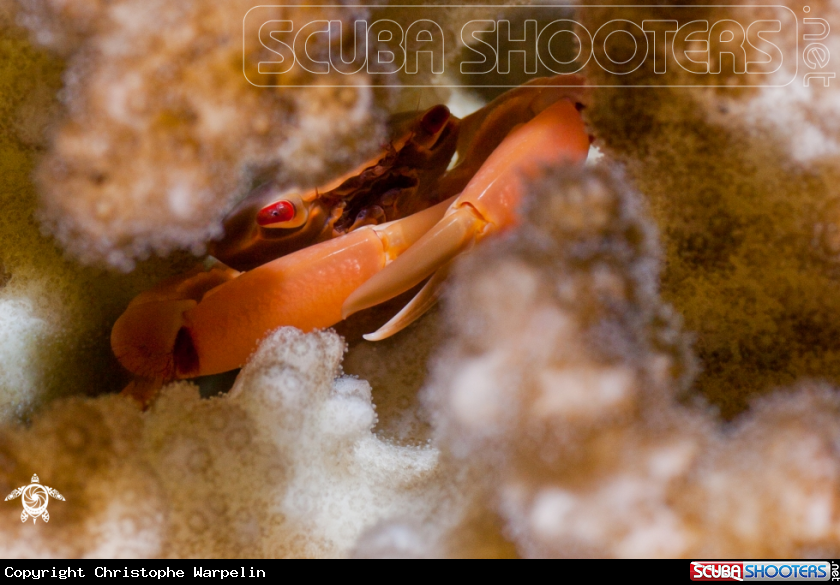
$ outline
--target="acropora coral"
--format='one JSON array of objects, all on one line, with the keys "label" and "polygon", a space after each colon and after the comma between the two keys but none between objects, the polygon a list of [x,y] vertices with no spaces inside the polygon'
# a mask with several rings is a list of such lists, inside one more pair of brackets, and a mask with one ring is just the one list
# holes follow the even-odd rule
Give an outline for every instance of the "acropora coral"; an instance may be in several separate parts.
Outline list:
[{"label": "acropora coral", "polygon": [[[804,377],[840,382],[840,364],[835,346],[840,324],[836,239],[837,203],[840,193],[837,170],[840,123],[837,89],[815,82],[804,88],[800,79],[785,87],[737,88],[742,78],[733,74],[720,81],[735,88],[627,88],[645,77],[641,72],[608,79],[615,87],[597,88],[588,117],[602,150],[625,165],[629,176],[650,202],[651,213],[659,225],[666,258],[661,294],[683,315],[688,329],[697,335],[694,346],[703,367],[695,388],[730,417],[746,408],[749,397],[794,383]],[[839,14],[836,3],[811,3],[812,12],[830,20]],[[696,16],[714,21],[726,17],[726,7],[700,6]],[[580,13],[582,23],[602,18],[594,9]],[[785,52],[795,56],[796,38],[783,38]],[[624,16],[630,8],[602,8],[613,18]],[[645,8],[632,7],[634,18],[645,17]],[[595,75],[590,81],[603,84],[607,77]],[[787,59],[784,68],[796,68],[795,59]],[[789,3],[793,10],[802,10],[798,3]],[[786,79],[783,69],[776,78]]]},{"label": "acropora coral", "polygon": [[[268,90],[250,85],[243,77],[243,68],[255,67],[263,48],[256,36],[243,50],[242,17],[252,4],[238,0],[201,4],[123,0],[109,4],[78,1],[24,0],[19,20],[32,31],[33,42],[59,52],[66,60],[63,112],[36,177],[42,196],[40,219],[67,250],[82,260],[128,269],[151,253],[165,254],[180,247],[202,252],[206,241],[221,234],[220,221],[231,207],[251,186],[251,182],[281,167],[287,179],[315,184],[380,142],[382,110],[375,107],[376,97],[363,73],[350,77],[337,74],[329,80],[310,78],[283,81],[312,87],[295,91]],[[336,9],[308,10],[310,17],[336,17]],[[296,8],[276,7],[271,17],[292,16]],[[323,84],[344,85],[336,89],[318,88]]]},{"label": "acropora coral", "polygon": [[7,507],[0,542],[7,556],[47,555],[51,556],[282,557],[340,556],[350,549],[362,531],[381,519],[408,512],[430,518],[438,505],[457,509],[458,495],[438,472],[438,451],[430,446],[402,446],[385,442],[370,432],[376,420],[368,383],[349,377],[337,377],[345,343],[334,333],[303,334],[291,328],[278,330],[262,345],[227,396],[203,400],[194,385],[183,383],[171,385],[149,413],[144,413],[118,395],[89,400],[70,399],[41,415],[30,429],[4,433],[1,484],[11,490],[28,471],[29,462],[41,462],[41,476],[60,478],[67,508],[53,507],[48,532],[30,530],[17,519],[20,511]]},{"label": "acropora coral", "polygon": [[[2,164],[0,246],[0,487],[8,492],[37,474],[67,498],[50,504],[50,524],[22,524],[13,501],[0,513],[0,549],[6,556],[275,557],[835,557],[840,551],[840,457],[838,255],[840,120],[836,86],[745,87],[737,76],[716,76],[722,87],[638,88],[652,80],[644,69],[618,78],[587,69],[592,94],[583,115],[603,157],[584,170],[548,168],[530,181],[520,229],[479,246],[456,265],[440,309],[387,342],[346,344],[336,333],[280,329],[267,337],[227,394],[204,399],[193,382],[170,384],[146,413],[115,393],[127,380],[107,351],[108,327],[134,294],[194,261],[186,254],[146,260],[181,249],[200,253],[228,208],[256,181],[269,177],[308,187],[362,159],[378,144],[387,112],[433,99],[411,91],[366,87],[367,79],[347,77],[345,88],[253,88],[242,79],[241,0],[195,3],[0,0],[0,111]],[[584,25],[662,9],[603,0],[573,15]],[[746,0],[728,7],[683,2],[699,18],[720,19],[745,6],[771,18],[775,9]],[[838,2],[814,0],[811,13],[831,21],[840,14]],[[257,44],[245,47],[245,68],[260,56]]]},{"label": "acropora coral", "polygon": [[[62,63],[32,46],[21,31],[5,28],[0,43],[0,128],[0,240],[0,419],[4,421],[28,418],[36,408],[61,395],[98,394],[102,389],[124,383],[126,378],[108,349],[108,335],[113,322],[131,298],[160,278],[186,266],[183,259],[146,262],[131,274],[118,274],[80,266],[65,259],[53,240],[44,237],[34,216],[38,208],[37,191],[30,178],[45,147],[45,132],[59,105],[55,95],[61,86]],[[1,3],[0,16],[7,15],[8,3]],[[10,22],[0,17],[0,26]]]},{"label": "acropora coral", "polygon": [[840,546],[838,530],[840,461],[833,446],[837,440],[840,394],[825,384],[801,384],[794,394],[763,398],[733,428],[722,427],[709,407],[684,407],[678,399],[696,376],[697,366],[679,316],[658,297],[659,262],[655,231],[643,200],[619,177],[600,167],[586,172],[552,171],[534,184],[528,226],[512,237],[485,246],[459,265],[445,311],[447,339],[438,353],[426,391],[438,445],[463,467],[475,469],[492,511],[499,514],[520,555],[538,557],[792,557],[834,553]]}]

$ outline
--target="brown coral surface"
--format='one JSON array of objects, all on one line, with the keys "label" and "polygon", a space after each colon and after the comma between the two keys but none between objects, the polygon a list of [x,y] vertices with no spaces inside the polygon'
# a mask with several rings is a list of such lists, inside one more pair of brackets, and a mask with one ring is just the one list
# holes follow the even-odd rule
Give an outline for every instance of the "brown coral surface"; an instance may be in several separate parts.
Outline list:
[{"label": "brown coral surface", "polygon": [[511,238],[485,246],[460,265],[446,310],[449,335],[436,360],[427,392],[439,445],[463,466],[478,468],[490,507],[504,519],[507,534],[525,556],[695,557],[794,557],[835,552],[840,544],[837,527],[840,462],[836,452],[840,395],[826,384],[801,384],[794,392],[757,401],[751,413],[730,427],[722,427],[711,409],[682,407],[677,398],[693,380],[696,366],[680,318],[659,298],[656,236],[641,197],[604,168],[584,173],[552,172],[536,185],[527,227]]},{"label": "brown coral surface", "polygon": [[[644,69],[618,80],[589,71],[593,103],[583,113],[605,156],[587,170],[549,169],[531,182],[523,225],[516,232],[480,247],[458,264],[441,309],[387,342],[346,344],[333,332],[276,331],[266,339],[227,394],[204,400],[191,382],[171,384],[147,413],[118,396],[82,397],[118,389],[123,377],[107,353],[107,328],[130,297],[185,263],[182,257],[141,264],[128,276],[78,266],[38,232],[35,214],[72,258],[127,269],[148,255],[185,248],[197,251],[217,232],[220,217],[255,179],[269,175],[308,185],[363,158],[379,138],[379,124],[393,99],[427,99],[404,92],[386,94],[348,76],[346,88],[255,88],[242,82],[241,3],[46,0],[0,1],[0,126],[0,199],[0,487],[9,493],[36,473],[67,500],[50,502],[50,523],[21,524],[19,503],[6,501],[0,515],[0,550],[6,557],[316,557],[571,557],[802,557],[840,554],[840,392],[838,261],[840,117],[835,86],[741,87],[739,78],[720,74],[725,87],[629,88],[650,81]],[[658,14],[654,7],[603,1],[577,13],[581,23]],[[697,17],[725,19],[733,7],[712,7],[685,2]],[[813,15],[836,20],[838,2],[814,0]],[[246,44],[244,67],[254,66],[262,49]],[[774,9],[741,2],[769,18]],[[325,19],[335,15],[330,7],[314,8]]]},{"label": "brown coral surface", "polygon": [[344,350],[343,341],[333,333],[302,334],[294,329],[281,329],[266,340],[228,395],[210,400],[201,399],[195,386],[183,382],[169,387],[150,412],[143,414],[123,397],[113,396],[90,401],[71,399],[41,415],[30,430],[6,431],[2,439],[2,488],[28,484],[29,468],[36,461],[43,481],[58,484],[67,502],[52,504],[50,524],[41,526],[21,525],[18,509],[10,504],[4,509],[0,545],[6,556],[312,557],[345,555],[363,530],[382,518],[408,514],[430,517],[439,505],[457,512],[458,495],[440,475],[437,450],[429,446],[400,446],[382,441],[370,432],[376,419],[367,382],[347,377],[336,377]]},{"label": "brown coral surface", "polygon": [[[255,179],[282,167],[285,179],[312,185],[380,143],[380,114],[374,105],[375,96],[363,74],[322,79],[281,77],[279,84],[309,86],[290,91],[257,87],[247,82],[242,73],[255,68],[266,50],[256,35],[246,35],[243,48],[243,17],[253,5],[242,0],[179,3],[132,0],[105,2],[34,0],[23,2],[19,20],[31,30],[34,41],[63,55],[67,61],[63,93],[64,111],[36,177],[43,197],[40,219],[69,252],[82,260],[130,270],[136,259],[186,248],[202,253],[207,240],[221,235],[220,220]],[[348,18],[348,11],[314,8],[274,8],[265,18],[286,19],[303,9],[310,18]],[[337,88],[318,88],[325,84],[346,86]]]},{"label": "brown coral surface", "polygon": [[[666,260],[661,293],[684,316],[687,328],[696,333],[695,348],[703,366],[696,388],[730,417],[744,409],[750,396],[808,377],[840,382],[840,361],[836,346],[840,324],[836,241],[837,209],[840,187],[837,170],[840,118],[838,88],[815,83],[805,88],[801,78],[784,87],[768,87],[797,67],[795,35],[777,38],[786,54],[785,67],[762,87],[738,88],[744,77],[732,74],[711,81],[731,88],[629,88],[650,76],[641,70],[626,76],[592,75],[591,83],[614,85],[595,90],[595,105],[587,114],[599,143],[610,156],[624,163],[635,184],[649,200],[652,215],[660,226]],[[582,10],[579,16],[583,24],[631,15],[637,19],[655,15],[655,9],[634,7]],[[692,7],[696,17],[713,21],[727,17],[727,7]],[[831,19],[840,14],[835,3],[811,3],[811,15]],[[685,81],[695,86],[708,78],[684,73]],[[835,36],[825,41],[836,51],[840,49]],[[802,11],[799,3],[789,2],[791,10]],[[745,8],[757,3],[741,2]]]}]

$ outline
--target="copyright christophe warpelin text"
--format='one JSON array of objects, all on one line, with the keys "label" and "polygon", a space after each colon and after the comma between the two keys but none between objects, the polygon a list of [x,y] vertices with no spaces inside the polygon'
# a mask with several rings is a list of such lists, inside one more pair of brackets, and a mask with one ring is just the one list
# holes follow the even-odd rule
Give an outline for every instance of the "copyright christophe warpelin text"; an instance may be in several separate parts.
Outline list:
[{"label": "copyright christophe warpelin text", "polygon": [[88,568],[61,568],[53,567],[49,569],[19,569],[7,566],[4,573],[6,578],[27,579],[60,579],[94,577],[117,578],[121,577],[158,579],[169,578],[182,578],[186,577],[223,579],[230,578],[266,578],[266,571],[250,567],[241,567],[237,569],[212,569],[199,566],[193,566],[191,571],[184,569],[174,569],[169,567],[157,569],[137,568],[112,568],[100,566],[96,567],[92,571]]}]

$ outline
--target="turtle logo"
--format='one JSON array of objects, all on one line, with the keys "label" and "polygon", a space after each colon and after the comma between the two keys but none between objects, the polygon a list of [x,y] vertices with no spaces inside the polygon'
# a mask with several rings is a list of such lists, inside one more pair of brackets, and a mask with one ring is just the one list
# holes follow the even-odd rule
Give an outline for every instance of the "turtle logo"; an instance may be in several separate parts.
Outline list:
[{"label": "turtle logo", "polygon": [[49,522],[49,515],[47,508],[50,496],[61,501],[65,501],[65,498],[55,489],[40,484],[37,474],[34,474],[29,485],[17,488],[10,493],[5,499],[6,502],[22,496],[22,503],[24,510],[21,514],[21,521],[24,522],[30,517],[36,522],[37,517],[41,516],[45,522]]}]

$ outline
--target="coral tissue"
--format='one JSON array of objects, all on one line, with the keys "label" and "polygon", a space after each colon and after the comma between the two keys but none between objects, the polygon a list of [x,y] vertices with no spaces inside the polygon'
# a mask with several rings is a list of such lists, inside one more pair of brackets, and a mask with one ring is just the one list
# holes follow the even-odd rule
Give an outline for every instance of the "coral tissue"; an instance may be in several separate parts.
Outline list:
[{"label": "coral tissue", "polygon": [[[590,69],[591,99],[583,114],[604,156],[588,169],[546,169],[529,179],[521,226],[457,261],[439,312],[383,344],[346,343],[333,331],[276,330],[265,339],[227,394],[203,400],[192,382],[170,384],[146,413],[112,393],[121,379],[107,350],[107,329],[131,297],[176,268],[179,259],[141,264],[131,276],[105,275],[76,261],[127,271],[149,256],[181,249],[199,253],[219,232],[220,218],[248,188],[267,177],[307,187],[347,167],[377,147],[388,98],[361,77],[342,77],[341,88],[319,88],[313,79],[287,79],[305,89],[250,87],[241,72],[260,60],[260,43],[241,45],[242,0],[213,2],[20,0],[17,13],[0,0],[3,63],[0,111],[3,176],[0,238],[0,491],[26,485],[34,472],[67,498],[50,504],[50,523],[21,525],[19,506],[0,507],[0,551],[4,556],[277,557],[836,557],[840,552],[840,293],[839,115],[836,85],[751,88],[721,74],[724,87],[641,89],[650,73],[641,69],[611,84]],[[654,11],[654,7],[604,4],[577,13],[582,23]],[[733,7],[686,3],[698,18],[725,19]],[[837,18],[838,2],[812,1],[813,16]],[[749,1],[738,4],[770,19],[776,9]],[[274,17],[292,14],[295,7],[275,7]],[[37,235],[40,224],[59,246]]]}]

